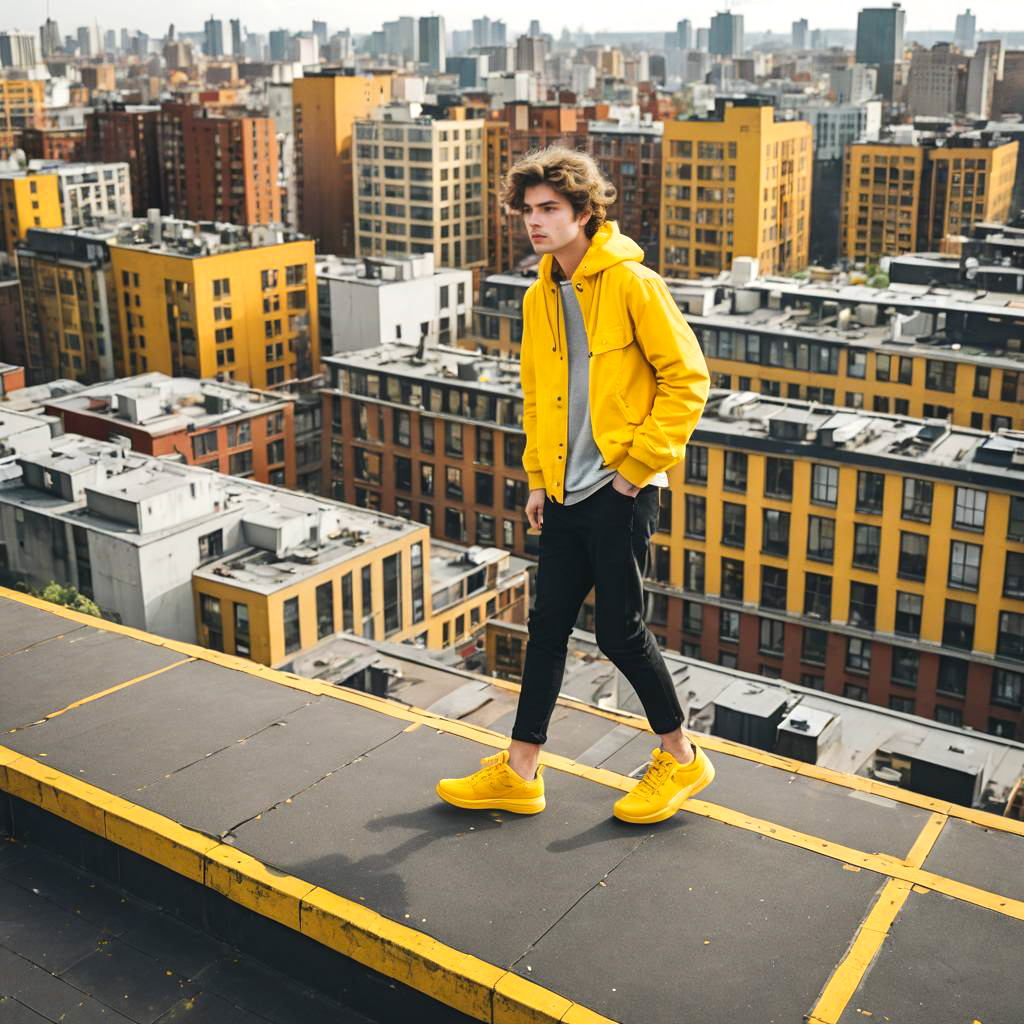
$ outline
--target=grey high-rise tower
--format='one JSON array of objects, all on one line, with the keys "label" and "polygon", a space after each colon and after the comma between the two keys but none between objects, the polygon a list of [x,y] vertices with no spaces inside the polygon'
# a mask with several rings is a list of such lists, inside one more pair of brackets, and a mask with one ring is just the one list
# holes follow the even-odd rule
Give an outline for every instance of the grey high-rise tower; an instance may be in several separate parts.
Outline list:
[{"label": "grey high-rise tower", "polygon": [[963,14],[957,14],[955,25],[954,42],[961,50],[966,51],[974,49],[976,32],[976,18],[969,8]]},{"label": "grey high-rise tower", "polygon": [[791,31],[791,44],[794,50],[805,50],[809,48],[809,25],[807,19],[803,18],[792,22]]},{"label": "grey high-rise tower", "polygon": [[719,12],[711,18],[708,48],[712,55],[731,57],[742,55],[744,46],[744,19],[742,15],[736,15],[729,12]]},{"label": "grey high-rise tower", "polygon": [[688,50],[692,48],[693,44],[693,37],[692,24],[689,19],[684,19],[677,22],[676,35],[676,40],[678,48],[684,50]]},{"label": "grey high-rise tower", "polygon": [[888,8],[865,8],[859,12],[856,37],[856,62],[878,66],[878,89],[887,100],[892,100],[895,66],[903,60],[904,44],[905,13],[898,3],[894,3]]},{"label": "grey high-rise tower", "polygon": [[213,57],[221,57],[224,53],[222,21],[211,16],[204,25],[205,35],[203,51],[206,55]]},{"label": "grey high-rise tower", "polygon": [[446,65],[446,48],[445,25],[443,16],[432,15],[419,18],[419,61],[432,73],[438,73],[444,70]]}]

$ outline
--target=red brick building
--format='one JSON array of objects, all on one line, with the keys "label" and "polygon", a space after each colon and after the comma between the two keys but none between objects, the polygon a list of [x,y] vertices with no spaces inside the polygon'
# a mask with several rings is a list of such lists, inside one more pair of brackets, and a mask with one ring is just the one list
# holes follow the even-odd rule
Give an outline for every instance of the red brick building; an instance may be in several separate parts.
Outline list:
[{"label": "red brick building", "polygon": [[42,159],[46,160],[57,159],[72,162],[80,162],[85,160],[85,128],[55,128],[27,128],[22,131],[21,146],[28,159]]},{"label": "red brick building", "polygon": [[294,402],[291,396],[256,390],[235,382],[171,378],[159,373],[149,373],[107,382],[44,403],[44,412],[61,418],[65,431],[107,441],[120,437],[127,438],[133,450],[156,456],[179,456],[185,463],[288,488],[296,487],[296,456]]},{"label": "red brick building", "polygon": [[85,114],[85,145],[86,159],[99,162],[129,162],[133,215],[144,216],[149,208],[163,208],[161,197],[159,149],[157,143],[157,120],[160,107],[120,105],[107,109],[97,109]]}]

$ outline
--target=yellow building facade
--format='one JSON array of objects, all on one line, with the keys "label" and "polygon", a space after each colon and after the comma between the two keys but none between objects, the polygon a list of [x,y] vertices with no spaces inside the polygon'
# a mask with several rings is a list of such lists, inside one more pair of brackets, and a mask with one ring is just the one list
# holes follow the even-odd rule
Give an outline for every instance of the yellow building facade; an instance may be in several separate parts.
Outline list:
[{"label": "yellow building facade", "polygon": [[63,222],[57,175],[19,172],[0,173],[0,245],[12,259],[15,245],[24,238],[28,230],[34,227],[49,228],[62,226]]},{"label": "yellow building facade", "polygon": [[189,255],[168,249],[116,242],[110,244],[121,341],[114,363],[118,377],[154,370],[176,376],[213,377],[220,373],[262,389],[314,374],[319,366],[319,339],[313,240],[306,239],[217,251],[208,255]]},{"label": "yellow building facade", "polygon": [[668,277],[694,277],[714,275],[730,268],[736,256],[757,258],[762,272],[789,272],[804,268],[808,263],[812,168],[811,125],[804,121],[775,121],[773,107],[720,98],[714,117],[665,122],[662,152],[662,180],[660,246],[661,273]]},{"label": "yellow building facade", "polygon": [[45,112],[45,83],[41,80],[34,80],[0,77],[0,158],[4,158],[21,143],[21,131],[26,128],[36,128],[43,127]]},{"label": "yellow building facade", "polygon": [[391,99],[392,74],[351,75],[336,69],[308,75],[295,79],[292,85],[298,219],[299,229],[318,240],[321,252],[353,256],[355,243],[353,208],[353,122]]},{"label": "yellow building facade", "polygon": [[956,145],[953,140],[945,146],[883,142],[850,144],[845,153],[841,221],[841,252],[846,260],[857,263],[876,262],[880,257],[939,249],[948,235],[967,234],[976,222],[1001,222],[1009,218],[1018,153],[1018,141],[986,146]]}]

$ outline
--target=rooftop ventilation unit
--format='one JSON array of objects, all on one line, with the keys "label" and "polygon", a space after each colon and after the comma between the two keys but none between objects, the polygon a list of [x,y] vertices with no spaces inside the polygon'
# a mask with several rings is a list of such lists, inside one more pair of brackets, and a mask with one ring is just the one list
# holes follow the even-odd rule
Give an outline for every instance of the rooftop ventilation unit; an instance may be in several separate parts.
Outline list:
[{"label": "rooftop ventilation unit", "polygon": [[768,751],[772,750],[775,744],[777,731],[784,715],[787,701],[785,691],[780,687],[770,686],[750,681],[741,680],[734,683],[716,697],[714,701],[714,716],[713,735]]}]

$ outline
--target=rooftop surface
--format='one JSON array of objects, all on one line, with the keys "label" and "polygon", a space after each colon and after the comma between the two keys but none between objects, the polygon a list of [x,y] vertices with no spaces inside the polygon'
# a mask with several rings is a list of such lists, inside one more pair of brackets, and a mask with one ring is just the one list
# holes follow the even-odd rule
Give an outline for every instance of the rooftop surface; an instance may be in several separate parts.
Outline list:
[{"label": "rooftop surface", "polygon": [[640,829],[614,820],[610,805],[644,767],[655,739],[634,719],[561,700],[544,755],[549,808],[537,816],[461,811],[437,800],[436,779],[472,771],[480,757],[508,745],[506,735],[430,710],[276,672],[236,658],[155,637],[6,591],[0,592],[0,790],[150,860],[478,1020],[549,1022],[809,1021],[815,1023],[1017,1021],[1024,993],[1018,958],[1024,939],[1024,887],[1017,865],[1024,847],[1024,824],[701,735],[719,774],[712,786],[665,823]]}]

